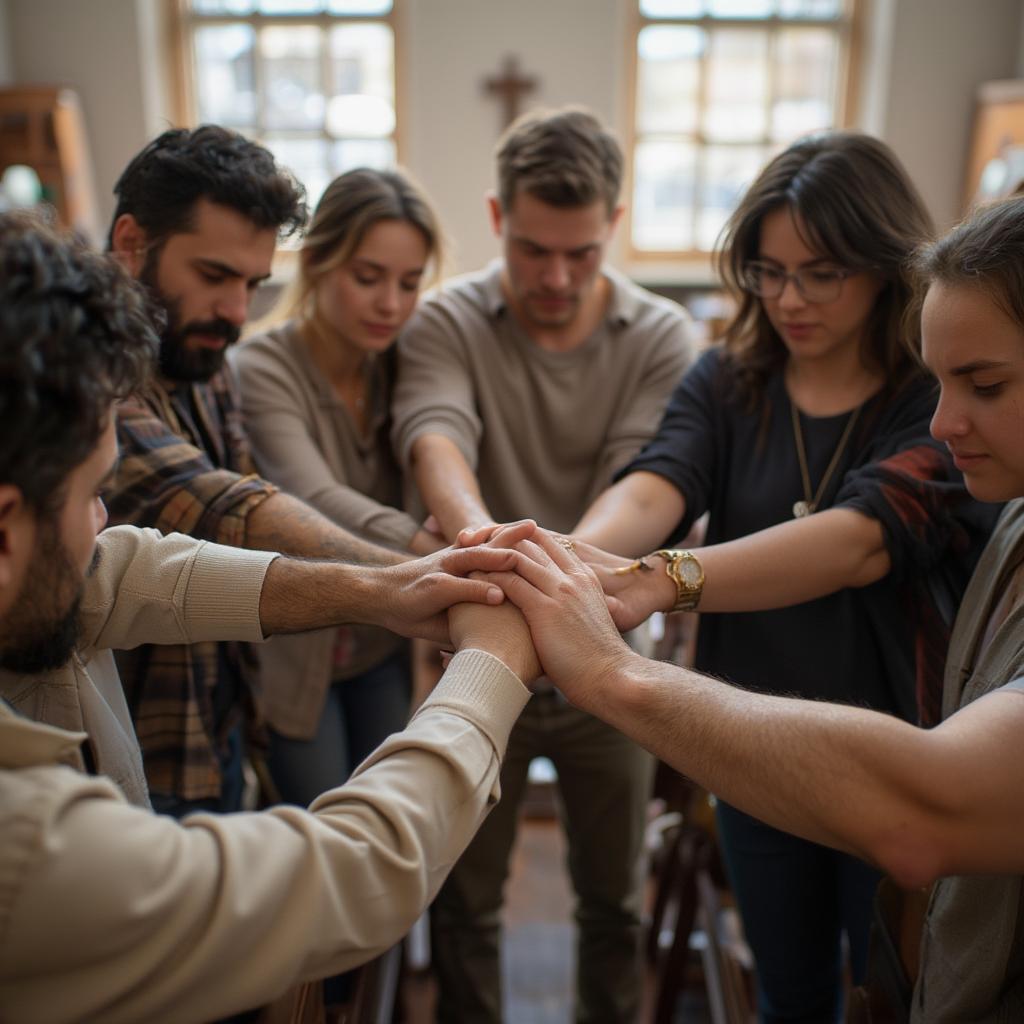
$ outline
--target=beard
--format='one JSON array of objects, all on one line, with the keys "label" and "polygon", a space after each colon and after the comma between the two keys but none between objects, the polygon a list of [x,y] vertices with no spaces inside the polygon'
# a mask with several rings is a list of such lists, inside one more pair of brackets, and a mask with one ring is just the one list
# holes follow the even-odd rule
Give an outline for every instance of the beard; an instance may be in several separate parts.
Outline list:
[{"label": "beard", "polygon": [[[69,660],[77,644],[80,632],[80,610],[84,580],[60,539],[56,523],[50,523],[40,529],[31,561],[35,571],[29,574],[13,607],[3,623],[3,636],[0,640],[0,668],[21,674],[29,674],[59,669]],[[100,560],[98,549],[86,574],[91,574]]]},{"label": "beard", "polygon": [[[227,348],[237,342],[241,332],[237,326],[221,318],[204,321],[183,322],[181,314],[181,299],[171,299],[160,291],[156,281],[156,268],[160,249],[155,249],[148,256],[139,276],[140,281],[148,287],[155,301],[165,313],[165,323],[160,335],[158,363],[160,373],[169,380],[185,382],[206,382],[223,366]],[[220,348],[201,347],[195,350],[187,348],[187,340],[191,333],[223,338],[226,344]]]}]

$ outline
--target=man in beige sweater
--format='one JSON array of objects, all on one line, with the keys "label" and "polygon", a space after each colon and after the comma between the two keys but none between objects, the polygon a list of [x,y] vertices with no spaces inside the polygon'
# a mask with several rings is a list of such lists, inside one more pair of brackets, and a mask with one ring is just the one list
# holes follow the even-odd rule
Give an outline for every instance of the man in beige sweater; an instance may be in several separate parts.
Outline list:
[{"label": "man in beige sweater", "polygon": [[[614,138],[591,115],[575,109],[528,116],[511,127],[497,150],[499,193],[489,199],[492,225],[502,244],[502,258],[483,271],[450,282],[420,305],[399,343],[400,365],[394,407],[396,451],[414,475],[422,497],[450,540],[464,527],[531,516],[546,527],[568,533],[621,466],[652,436],[668,398],[688,362],[687,318],[679,306],[641,289],[605,265],[604,256],[622,212],[619,200],[623,156]],[[578,1020],[633,1022],[638,1011],[642,843],[652,764],[647,754],[616,730],[574,708],[548,686],[532,703],[514,732],[501,779],[506,798],[451,875],[432,911],[440,991],[439,1018],[446,1024],[492,1024],[501,1018],[498,920],[519,803],[532,757],[549,756],[556,764],[569,844],[569,866],[576,895]]]},{"label": "man in beige sweater", "polygon": [[[395,942],[416,919],[498,795],[497,772],[511,726],[530,695],[519,680],[536,674],[534,652],[517,614],[482,620],[469,603],[448,618],[444,611],[454,602],[498,603],[499,588],[458,574],[511,567],[508,554],[495,548],[442,553],[414,562],[373,568],[284,558],[125,526],[105,531],[104,488],[118,461],[112,402],[139,385],[155,344],[143,295],[114,263],[60,238],[28,217],[0,216],[0,651],[0,1020],[198,1022],[273,1000],[294,983],[360,964]],[[459,650],[443,680],[404,732],[389,738],[344,787],[322,795],[309,812],[293,808],[224,817],[196,813],[183,824],[150,813],[138,746],[110,649],[146,643],[186,643],[215,639],[257,641],[272,633],[320,627],[344,621],[371,622],[455,645]]]}]

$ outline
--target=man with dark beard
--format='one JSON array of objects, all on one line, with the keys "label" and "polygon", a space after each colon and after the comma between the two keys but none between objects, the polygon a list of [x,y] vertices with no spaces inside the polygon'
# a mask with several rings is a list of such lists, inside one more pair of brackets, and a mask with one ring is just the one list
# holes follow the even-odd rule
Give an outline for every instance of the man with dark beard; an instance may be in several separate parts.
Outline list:
[{"label": "man with dark beard", "polygon": [[[126,526],[107,529],[103,495],[115,472],[118,457],[113,402],[139,386],[157,347],[142,291],[113,261],[59,237],[28,216],[3,214],[0,223],[0,1020],[21,1022],[186,1022],[221,1018],[277,998],[292,984],[357,966],[394,944],[417,918],[497,796],[498,767],[512,724],[529,695],[519,680],[537,673],[529,637],[515,616],[484,634],[464,612],[444,616],[451,603],[501,601],[498,588],[464,573],[514,568],[519,556],[492,547],[440,552],[416,561],[375,567],[289,558]],[[355,620],[458,646],[446,676],[406,729],[382,743],[345,786],[319,796],[312,814],[290,806],[242,816],[193,815],[185,823],[148,812],[141,756],[110,650],[140,644],[182,644],[228,638],[241,641]]]},{"label": "man with dark beard", "polygon": [[[132,275],[144,282],[167,316],[159,347],[158,372],[144,391],[119,407],[117,428],[122,463],[107,495],[112,522],[154,527],[236,546],[374,564],[390,564],[408,557],[361,541],[255,475],[232,381],[223,364],[227,348],[237,340],[256,288],[269,277],[276,240],[302,228],[306,213],[300,186],[275,164],[270,152],[233,132],[210,125],[164,132],[133,159],[114,188],[118,201],[109,237],[110,248]],[[253,705],[253,658],[243,645],[203,643],[171,648],[144,646],[117,656],[142,750],[154,806],[164,813],[238,809],[241,791],[240,722]]]}]

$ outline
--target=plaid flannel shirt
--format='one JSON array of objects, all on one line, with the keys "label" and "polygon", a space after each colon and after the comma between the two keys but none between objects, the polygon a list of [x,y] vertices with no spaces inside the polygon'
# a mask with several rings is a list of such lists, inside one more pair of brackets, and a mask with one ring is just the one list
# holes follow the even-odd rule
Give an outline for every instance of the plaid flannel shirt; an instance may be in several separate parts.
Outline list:
[{"label": "plaid flannel shirt", "polygon": [[[111,524],[128,524],[184,534],[229,545],[245,546],[247,516],[278,489],[254,474],[233,380],[224,370],[203,384],[173,384],[157,379],[143,394],[121,403],[116,413],[121,462],[107,498]],[[188,800],[218,798],[222,789],[218,750],[244,707],[251,712],[256,657],[245,644],[208,642],[190,645],[146,646],[117,654],[118,665],[143,754],[150,790]]]}]

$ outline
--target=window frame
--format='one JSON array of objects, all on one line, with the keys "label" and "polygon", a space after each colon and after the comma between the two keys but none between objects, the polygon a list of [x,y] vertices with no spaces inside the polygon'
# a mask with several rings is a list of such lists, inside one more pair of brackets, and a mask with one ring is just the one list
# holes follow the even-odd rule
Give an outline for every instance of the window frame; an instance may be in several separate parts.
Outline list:
[{"label": "window frame", "polygon": [[[195,56],[192,32],[197,25],[248,24],[258,31],[262,27],[284,25],[313,25],[323,30],[345,23],[360,23],[387,24],[391,29],[393,41],[392,81],[396,127],[388,137],[393,141],[395,153],[395,167],[403,164],[404,144],[403,138],[404,106],[400,67],[402,7],[405,0],[391,0],[391,10],[385,15],[340,15],[325,13],[272,15],[257,13],[241,15],[210,15],[198,14],[192,10],[188,0],[167,0],[171,25],[174,110],[177,124],[191,126],[199,124],[194,79]],[[325,140],[329,143],[339,140],[328,133],[325,124],[318,132],[303,130],[296,137]],[[320,76],[326,75],[325,49],[320,50]],[[288,130],[272,129],[273,134],[288,135]],[[257,134],[254,139],[262,144],[264,138]],[[262,92],[258,82],[258,94],[262,105]],[[257,60],[255,73],[259,75],[259,64]],[[343,138],[362,138],[357,135]]]},{"label": "window frame", "polygon": [[[751,27],[770,32],[793,26],[822,27],[835,30],[839,43],[835,127],[839,129],[851,127],[855,121],[859,82],[862,25],[865,0],[842,0],[843,12],[839,20],[814,18],[786,18],[776,15],[766,18],[739,17],[727,18],[704,15],[699,17],[655,18],[642,15],[639,0],[625,0],[630,5],[631,19],[627,36],[628,56],[626,64],[629,84],[627,145],[628,149],[627,170],[624,183],[624,196],[628,197],[625,221],[625,255],[631,264],[645,265],[668,264],[680,261],[694,263],[707,261],[714,250],[693,249],[641,249],[634,244],[634,191],[637,143],[643,138],[638,126],[639,72],[639,33],[648,26],[685,25],[701,28],[718,27]],[[703,146],[708,142],[698,133],[693,136],[698,145]]]}]

